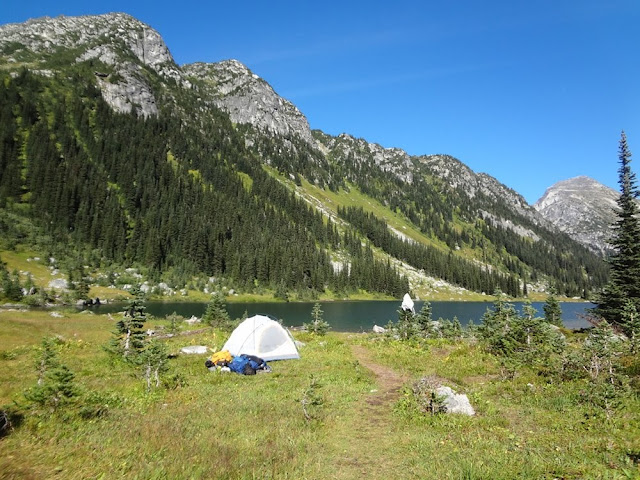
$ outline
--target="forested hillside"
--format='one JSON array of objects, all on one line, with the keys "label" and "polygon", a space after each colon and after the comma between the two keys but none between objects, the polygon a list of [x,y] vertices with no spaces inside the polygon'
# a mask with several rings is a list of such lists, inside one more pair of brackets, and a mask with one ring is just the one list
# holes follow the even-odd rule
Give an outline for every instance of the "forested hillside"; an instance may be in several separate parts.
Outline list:
[{"label": "forested hillside", "polygon": [[0,89],[2,134],[0,206],[24,211],[62,244],[101,250],[101,258],[124,264],[143,263],[158,274],[172,268],[188,274],[225,275],[245,289],[260,284],[274,288],[348,291],[366,284],[368,289],[398,296],[409,287],[391,266],[374,259],[370,248],[350,241],[348,246],[353,258],[349,275],[334,272],[328,252],[345,242],[345,236],[263,169],[259,161],[249,155],[225,116],[208,117],[207,136],[171,117],[141,118],[134,115],[114,113],[91,82],[79,74],[71,83],[41,78],[24,70],[15,79],[4,75]]},{"label": "forested hillside", "polygon": [[[416,286],[415,278],[436,278],[470,291],[491,293],[496,287],[514,297],[552,286],[565,295],[587,297],[602,286],[608,277],[604,262],[544,221],[519,195],[491,178],[477,174],[447,154],[413,157],[398,149],[386,149],[346,135],[334,137],[309,129],[303,115],[239,62],[177,67],[157,32],[127,15],[115,14],[106,16],[48,19],[0,28],[0,200],[3,249],[34,241],[34,235],[49,239],[38,246],[47,253],[77,258],[77,278],[84,276],[83,266],[144,266],[151,280],[168,282],[178,289],[194,277],[224,279],[226,284],[245,291],[266,290],[284,298],[293,291],[302,299],[328,292],[342,296],[358,292],[374,292],[398,297]],[[34,234],[19,226],[29,224],[40,233]]]}]

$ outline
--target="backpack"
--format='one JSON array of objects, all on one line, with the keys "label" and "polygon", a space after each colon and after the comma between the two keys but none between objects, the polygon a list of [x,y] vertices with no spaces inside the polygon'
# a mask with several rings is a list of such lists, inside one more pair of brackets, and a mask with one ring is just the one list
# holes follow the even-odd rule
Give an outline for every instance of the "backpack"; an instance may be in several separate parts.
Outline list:
[{"label": "backpack", "polygon": [[243,355],[249,359],[249,363],[254,370],[261,370],[266,369],[267,365],[265,361],[263,359],[253,355],[244,354],[246,355]]},{"label": "backpack", "polygon": [[243,354],[236,357],[227,365],[234,372],[245,375],[252,375],[256,374],[256,371],[266,369],[267,365],[265,361],[257,356]]}]

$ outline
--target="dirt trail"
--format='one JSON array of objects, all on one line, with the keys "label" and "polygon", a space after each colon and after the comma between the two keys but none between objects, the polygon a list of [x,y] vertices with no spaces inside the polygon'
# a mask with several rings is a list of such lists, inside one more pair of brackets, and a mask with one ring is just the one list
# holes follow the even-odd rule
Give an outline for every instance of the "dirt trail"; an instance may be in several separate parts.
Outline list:
[{"label": "dirt trail", "polygon": [[391,408],[394,402],[400,395],[399,389],[407,382],[408,378],[400,374],[391,368],[378,364],[373,358],[371,354],[365,347],[357,345],[352,345],[352,351],[359,363],[370,370],[375,374],[378,387],[377,391],[371,392],[366,401],[370,405],[378,405]]},{"label": "dirt trail", "polygon": [[388,478],[393,475],[398,476],[398,465],[394,465],[387,454],[394,447],[393,442],[398,439],[397,428],[393,416],[393,406],[401,394],[401,388],[409,379],[388,367],[378,364],[371,353],[365,347],[354,345],[352,351],[354,356],[362,366],[370,370],[375,374],[377,387],[364,397],[363,401],[359,404],[354,414],[345,420],[349,425],[350,438],[342,438],[342,445],[349,447],[339,452],[334,452],[333,462],[336,466],[336,473],[333,478],[339,479],[364,478]]}]

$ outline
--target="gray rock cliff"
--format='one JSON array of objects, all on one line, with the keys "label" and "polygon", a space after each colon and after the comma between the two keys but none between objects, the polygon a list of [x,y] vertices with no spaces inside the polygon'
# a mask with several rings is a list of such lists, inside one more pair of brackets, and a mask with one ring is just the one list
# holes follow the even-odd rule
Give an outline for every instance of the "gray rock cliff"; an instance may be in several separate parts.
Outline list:
[{"label": "gray rock cliff", "polygon": [[237,60],[226,60],[216,63],[196,63],[183,66],[183,71],[187,76],[201,81],[201,87],[204,101],[209,101],[228,113],[232,122],[251,125],[263,133],[289,139],[296,137],[315,149],[317,145],[312,136],[307,119],[292,103],[278,95],[269,84]]},{"label": "gray rock cliff", "polygon": [[321,148],[324,153],[332,155],[337,161],[350,163],[354,166],[375,166],[407,183],[412,183],[414,166],[409,155],[404,150],[397,148],[385,148],[378,144],[367,142],[366,140],[343,133],[337,137],[319,134]]},{"label": "gray rock cliff", "polygon": [[534,204],[534,208],[548,220],[577,241],[581,243],[600,255],[605,255],[611,248],[608,243],[611,233],[611,226],[615,218],[616,202],[619,196],[618,192],[586,176],[578,176],[555,184],[547,190],[543,196]]},{"label": "gray rock cliff", "polygon": [[149,26],[126,14],[113,13],[103,15],[70,17],[61,16],[53,18],[47,17],[33,19],[21,24],[8,24],[0,27],[0,58],[8,63],[23,64],[36,72],[47,74],[46,63],[49,55],[65,50],[75,56],[75,62],[93,62],[110,68],[108,72],[95,71],[104,99],[118,112],[130,112],[135,109],[139,114],[146,116],[157,114],[156,96],[145,74],[145,68],[159,75],[184,83],[181,73],[159,33]]}]

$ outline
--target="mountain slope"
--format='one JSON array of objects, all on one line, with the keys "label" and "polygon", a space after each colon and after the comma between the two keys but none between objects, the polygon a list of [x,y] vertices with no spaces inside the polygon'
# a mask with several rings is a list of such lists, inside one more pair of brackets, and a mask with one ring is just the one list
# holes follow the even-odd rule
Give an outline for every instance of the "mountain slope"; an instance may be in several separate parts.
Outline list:
[{"label": "mountain slope", "polygon": [[540,199],[534,204],[534,208],[548,220],[577,241],[587,246],[595,252],[601,255],[605,256],[610,249],[608,242],[610,229],[613,219],[613,214],[617,207],[616,203],[619,193],[612,189],[601,184],[595,180],[585,176],[581,176],[559,182],[550,187]]},{"label": "mountain slope", "polygon": [[495,287],[517,296],[527,287],[555,284],[566,294],[581,295],[600,286],[607,275],[603,263],[553,227],[515,192],[486,174],[477,174],[450,155],[411,156],[398,148],[385,148],[345,134],[335,137],[310,129],[305,117],[294,105],[278,96],[268,84],[237,61],[177,66],[159,35],[152,28],[123,13],[89,17],[42,19],[0,27],[0,60],[3,66],[2,115],[4,146],[1,154],[0,207],[23,210],[65,242],[101,249],[106,258],[126,263],[145,262],[156,272],[180,272],[181,279],[197,273],[222,278],[243,289],[280,288],[307,292],[372,290],[395,295],[422,282],[403,279],[407,271],[421,278],[436,277],[470,290],[491,293]]}]

